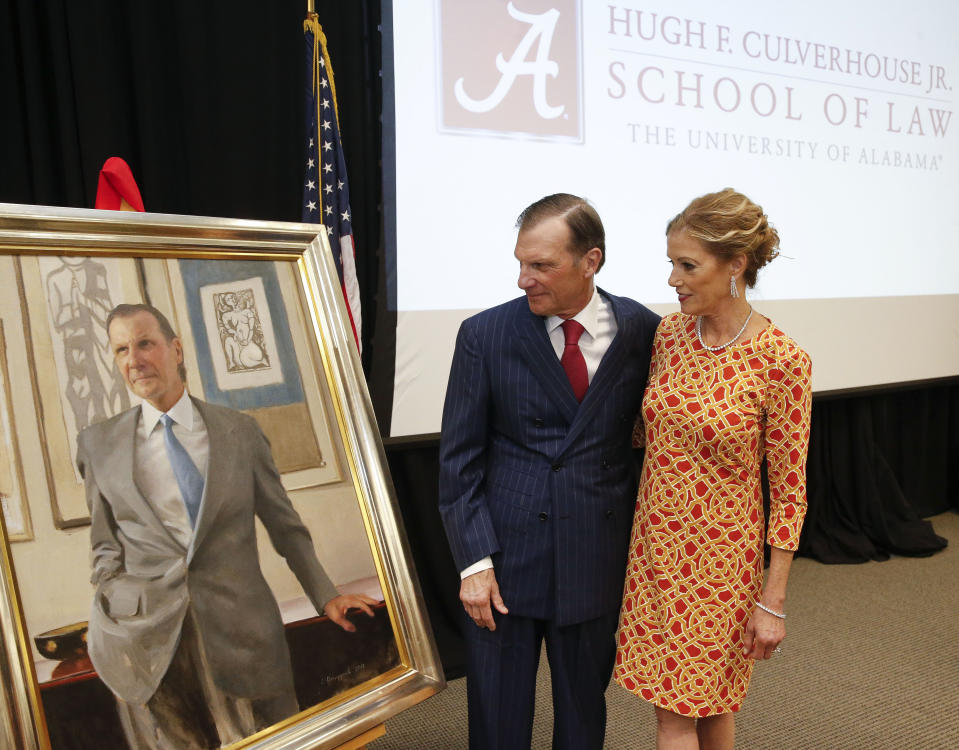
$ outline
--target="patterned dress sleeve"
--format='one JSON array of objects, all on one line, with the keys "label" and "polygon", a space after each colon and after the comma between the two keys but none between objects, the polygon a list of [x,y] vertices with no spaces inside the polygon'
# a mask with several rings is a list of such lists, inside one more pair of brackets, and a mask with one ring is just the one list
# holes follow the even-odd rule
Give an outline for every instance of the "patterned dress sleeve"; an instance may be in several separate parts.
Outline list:
[{"label": "patterned dress sleeve", "polygon": [[766,408],[765,442],[770,490],[770,511],[767,540],[771,546],[791,551],[797,550],[807,502],[806,483],[806,467],[810,429],[811,403],[811,362],[809,356],[791,340],[783,337],[775,363],[768,372],[769,386]]},{"label": "patterned dress sleeve", "polygon": [[[653,382],[657,372],[658,367],[658,363],[662,353],[662,334],[665,318],[660,321],[653,342],[653,350],[651,356],[647,384]],[[632,449],[638,449],[645,448],[647,442],[643,412],[642,406],[638,412],[634,425],[632,435]]]}]

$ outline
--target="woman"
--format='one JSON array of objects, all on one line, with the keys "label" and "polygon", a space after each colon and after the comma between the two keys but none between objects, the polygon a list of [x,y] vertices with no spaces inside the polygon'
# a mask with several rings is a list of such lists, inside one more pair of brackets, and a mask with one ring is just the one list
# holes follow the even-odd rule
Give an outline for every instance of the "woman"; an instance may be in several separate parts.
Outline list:
[{"label": "woman", "polygon": [[[681,312],[664,317],[656,334],[649,381],[643,403],[647,451],[636,510],[619,631],[615,678],[619,684],[654,704],[657,718],[657,749],[683,748],[726,749],[734,745],[734,714],[742,706],[754,660],[771,658],[785,636],[786,582],[805,512],[805,472],[811,400],[809,356],[771,322],[754,310],[745,298],[745,288],[754,286],[758,270],[778,255],[779,236],[759,207],[743,195],[730,189],[697,198],[667,225],[667,255],[672,268],[668,281],[678,294]],[[772,498],[766,538],[771,545],[770,566],[763,589],[764,514],[760,470],[765,455]]]}]

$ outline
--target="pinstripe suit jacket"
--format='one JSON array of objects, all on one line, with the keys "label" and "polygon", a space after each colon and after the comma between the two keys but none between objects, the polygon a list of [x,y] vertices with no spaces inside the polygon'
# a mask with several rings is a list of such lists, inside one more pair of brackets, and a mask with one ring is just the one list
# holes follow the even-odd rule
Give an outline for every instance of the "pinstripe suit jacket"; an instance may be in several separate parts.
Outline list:
[{"label": "pinstripe suit jacket", "polygon": [[566,375],[549,340],[543,318],[532,313],[524,296],[464,320],[457,338],[444,409],[440,453],[440,511],[458,570],[491,554],[503,600],[513,615],[555,620],[560,625],[579,623],[620,608],[626,553],[636,494],[636,478],[631,452],[631,433],[647,381],[652,342],[659,318],[637,302],[600,292],[611,304],[618,328],[581,404],[577,402]]}]

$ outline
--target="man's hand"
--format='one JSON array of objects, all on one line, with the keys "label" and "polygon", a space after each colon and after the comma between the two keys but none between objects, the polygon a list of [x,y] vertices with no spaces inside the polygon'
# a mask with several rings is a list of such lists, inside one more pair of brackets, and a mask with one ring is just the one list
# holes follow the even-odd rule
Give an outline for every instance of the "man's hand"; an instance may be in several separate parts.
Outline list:
[{"label": "man's hand", "polygon": [[356,628],[346,616],[348,609],[359,609],[363,611],[370,617],[375,616],[370,606],[378,604],[377,600],[364,595],[340,595],[327,602],[324,606],[324,613],[335,623],[345,631],[350,632],[355,632]]},{"label": "man's hand", "polygon": [[493,568],[489,568],[478,572],[467,577],[461,581],[460,598],[466,612],[479,627],[494,631],[496,627],[491,606],[503,615],[509,613],[501,597]]}]

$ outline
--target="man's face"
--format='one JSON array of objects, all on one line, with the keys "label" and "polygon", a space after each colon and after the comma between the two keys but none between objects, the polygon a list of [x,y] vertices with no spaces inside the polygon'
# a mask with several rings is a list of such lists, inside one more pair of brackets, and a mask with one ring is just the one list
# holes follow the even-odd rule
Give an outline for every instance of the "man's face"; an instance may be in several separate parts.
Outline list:
[{"label": "man's face", "polygon": [[544,317],[554,315],[564,318],[572,317],[585,307],[593,293],[593,278],[603,252],[595,247],[578,259],[569,251],[570,231],[563,218],[557,216],[544,220],[530,228],[519,232],[514,253],[520,264],[518,286],[526,293],[531,312]]},{"label": "man's face", "polygon": [[128,317],[119,317],[112,320],[108,333],[111,347],[117,365],[131,391],[148,402],[164,413],[178,401],[185,388],[177,370],[183,360],[182,349],[179,339],[166,340],[155,317],[148,312],[142,311]]}]

